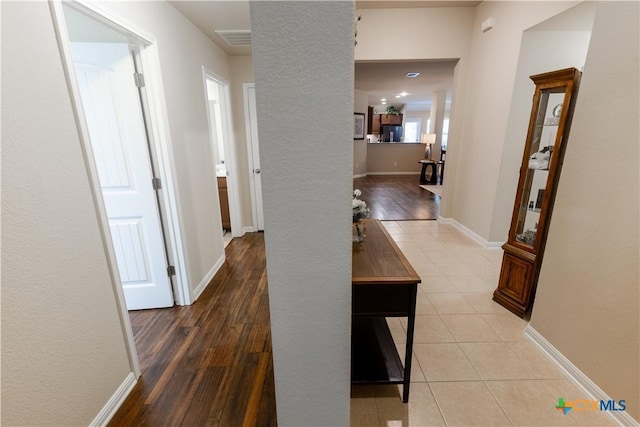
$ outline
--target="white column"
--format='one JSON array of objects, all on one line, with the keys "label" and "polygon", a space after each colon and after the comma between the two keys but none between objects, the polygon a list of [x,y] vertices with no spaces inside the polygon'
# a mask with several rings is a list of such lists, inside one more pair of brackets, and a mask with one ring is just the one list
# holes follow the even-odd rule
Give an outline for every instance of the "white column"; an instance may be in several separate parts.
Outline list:
[{"label": "white column", "polygon": [[430,126],[429,133],[436,133],[436,141],[432,148],[432,154],[431,158],[436,161],[440,160],[442,139],[443,124],[445,115],[446,101],[446,90],[440,90],[433,92],[432,97],[430,117]]},{"label": "white column", "polygon": [[351,232],[351,208],[353,141],[354,71],[354,2],[334,1],[303,2],[291,1],[251,1],[253,51],[263,187],[266,248],[278,422],[278,426],[348,426],[350,419]]}]

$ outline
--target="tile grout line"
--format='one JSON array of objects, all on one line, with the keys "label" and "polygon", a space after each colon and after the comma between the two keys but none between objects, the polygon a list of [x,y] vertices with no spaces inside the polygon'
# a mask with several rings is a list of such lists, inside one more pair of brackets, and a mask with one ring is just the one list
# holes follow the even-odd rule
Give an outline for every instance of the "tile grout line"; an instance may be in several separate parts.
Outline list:
[{"label": "tile grout line", "polygon": [[[501,410],[504,415],[508,419],[512,426],[515,425],[515,421],[510,418],[505,409],[498,399],[487,384],[487,382],[489,382],[492,380],[483,380],[483,384],[493,398],[496,403]],[[521,381],[519,380],[513,380],[516,381]],[[497,381],[499,380],[494,380]]]}]

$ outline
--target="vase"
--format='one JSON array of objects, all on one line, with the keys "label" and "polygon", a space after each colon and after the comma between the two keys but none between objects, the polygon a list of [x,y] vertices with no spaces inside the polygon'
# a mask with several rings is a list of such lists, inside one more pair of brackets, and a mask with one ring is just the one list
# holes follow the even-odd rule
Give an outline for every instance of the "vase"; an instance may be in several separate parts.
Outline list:
[{"label": "vase", "polygon": [[352,241],[355,242],[359,243],[364,241],[365,237],[365,224],[360,221],[353,223],[352,232]]}]

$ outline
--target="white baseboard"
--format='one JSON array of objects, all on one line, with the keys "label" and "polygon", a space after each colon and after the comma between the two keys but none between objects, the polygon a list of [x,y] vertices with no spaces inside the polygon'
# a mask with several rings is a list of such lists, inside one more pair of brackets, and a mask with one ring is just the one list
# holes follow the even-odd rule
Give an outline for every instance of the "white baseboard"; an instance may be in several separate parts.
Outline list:
[{"label": "white baseboard", "polygon": [[361,174],[357,174],[353,175],[353,179],[366,177],[368,175],[365,173]]},{"label": "white baseboard", "polygon": [[490,249],[499,248],[505,243],[503,242],[492,242],[488,241],[478,234],[452,218],[444,218],[438,215],[438,221],[444,224],[451,224],[464,234],[469,237],[476,242],[485,247]]},{"label": "white baseboard", "polygon": [[258,232],[257,227],[253,226],[246,226],[242,228],[243,234],[244,235],[245,233]]},{"label": "white baseboard", "polygon": [[90,422],[89,426],[106,426],[113,417],[133,388],[137,382],[136,375],[132,372],[127,375],[127,376],[122,383],[107,402],[94,419]]},{"label": "white baseboard", "polygon": [[[565,373],[570,380],[584,392],[589,399],[606,401],[613,400],[602,389],[587,376],[529,324],[525,329],[524,333],[526,337],[536,345]],[[628,412],[624,411],[620,412],[616,411],[606,411],[606,413],[617,425],[624,426],[634,426],[636,427],[640,425]]]},{"label": "white baseboard", "polygon": [[218,271],[225,262],[225,254],[223,253],[210,270],[194,290],[194,295],[192,303],[196,301],[202,293]]}]

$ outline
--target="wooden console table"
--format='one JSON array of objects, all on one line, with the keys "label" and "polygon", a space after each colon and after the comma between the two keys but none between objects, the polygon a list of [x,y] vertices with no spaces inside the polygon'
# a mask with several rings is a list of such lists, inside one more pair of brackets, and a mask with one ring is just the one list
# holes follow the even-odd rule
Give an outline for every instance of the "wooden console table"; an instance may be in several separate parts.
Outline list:
[{"label": "wooden console table", "polygon": [[[366,238],[363,243],[353,243],[352,260],[352,349],[351,378],[352,384],[403,384],[403,402],[408,403],[409,395],[417,286],[421,279],[384,228],[379,220],[365,220]],[[407,317],[407,333],[404,366],[398,354],[385,317]]]}]

